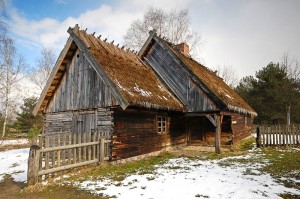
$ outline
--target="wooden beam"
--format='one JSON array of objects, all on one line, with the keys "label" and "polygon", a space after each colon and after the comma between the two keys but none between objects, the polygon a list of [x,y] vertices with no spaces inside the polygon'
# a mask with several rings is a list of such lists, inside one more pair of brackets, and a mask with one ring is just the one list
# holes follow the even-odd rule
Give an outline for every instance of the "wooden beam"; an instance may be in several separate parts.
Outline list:
[{"label": "wooden beam", "polygon": [[217,127],[217,121],[215,120],[216,118],[215,119],[211,116],[206,114],[207,115],[205,115],[208,120],[216,127]]},{"label": "wooden beam", "polygon": [[144,53],[149,46],[150,42],[151,42],[153,37],[156,35],[156,31],[158,30],[154,29],[150,31],[149,32],[149,36],[141,49],[138,54],[139,57],[142,57]]},{"label": "wooden beam", "polygon": [[215,114],[214,117],[216,122],[215,137],[215,152],[219,154],[221,153],[221,141],[220,143],[221,137],[221,116],[217,114]]},{"label": "wooden beam", "polygon": [[220,113],[220,110],[212,110],[214,111],[210,111],[196,112],[188,112],[184,114],[184,117],[191,117],[204,116],[213,114]]}]

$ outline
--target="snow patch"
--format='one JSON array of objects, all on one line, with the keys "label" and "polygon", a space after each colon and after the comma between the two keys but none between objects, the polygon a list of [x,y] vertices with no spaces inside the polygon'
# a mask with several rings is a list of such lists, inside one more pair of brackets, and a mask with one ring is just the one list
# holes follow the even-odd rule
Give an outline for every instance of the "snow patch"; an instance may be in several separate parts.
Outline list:
[{"label": "snow patch", "polygon": [[25,148],[23,149],[17,149],[4,151],[0,152],[0,181],[3,181],[5,174],[7,174],[11,175],[14,181],[19,182],[27,182],[27,170],[28,166],[29,148]]},{"label": "snow patch", "polygon": [[18,139],[14,140],[0,140],[0,146],[15,145],[20,145],[27,144],[29,143],[28,139]]},{"label": "snow patch", "polygon": [[134,96],[134,94],[129,90],[121,85],[119,81],[116,79],[115,80],[115,81],[118,87],[122,90],[128,93],[129,95]]},{"label": "snow patch", "polygon": [[[284,185],[279,183],[268,174],[263,173],[257,169],[268,163],[259,164],[255,163],[251,163],[241,166],[241,163],[231,161],[234,159],[247,159],[251,160],[255,155],[245,155],[247,156],[230,157],[219,160],[191,160],[187,158],[182,158],[172,159],[161,165],[156,165],[156,169],[150,174],[139,175],[135,174],[127,176],[123,181],[113,181],[109,179],[101,180],[89,180],[82,182],[74,182],[81,189],[88,190],[94,194],[120,198],[193,198],[197,197],[212,198],[230,198],[235,199],[243,198],[247,199],[258,198],[280,198],[277,194],[285,193],[300,194],[300,190],[284,187]],[[230,166],[224,166],[224,162]]]},{"label": "snow patch", "polygon": [[233,99],[229,94],[225,94],[226,97],[232,99]]},{"label": "snow patch", "polygon": [[152,94],[150,91],[146,91],[140,88],[139,87],[135,82],[134,91],[135,89],[135,91],[140,93],[141,95],[145,97],[149,97],[153,95]]}]

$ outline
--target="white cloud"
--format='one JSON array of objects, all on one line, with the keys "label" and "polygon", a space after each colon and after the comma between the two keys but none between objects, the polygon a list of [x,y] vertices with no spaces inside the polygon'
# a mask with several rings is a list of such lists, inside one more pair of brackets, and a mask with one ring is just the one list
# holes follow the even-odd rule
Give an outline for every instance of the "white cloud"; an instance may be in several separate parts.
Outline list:
[{"label": "white cloud", "polygon": [[[16,10],[12,10],[10,13],[12,20],[12,29],[14,33],[18,38],[17,41],[22,45],[33,48],[37,46],[53,46],[58,49],[62,49],[68,36],[67,31],[68,27],[72,27],[76,24],[78,24],[84,28],[88,28],[88,32],[95,32],[118,42],[122,43],[122,38],[132,21],[143,16],[144,11],[151,5],[163,8],[171,9],[188,7],[189,4],[195,0],[185,1],[175,1],[169,0],[165,1],[157,0],[146,1],[131,0],[127,1],[123,0],[119,0],[112,5],[104,4],[97,8],[88,10],[84,12],[75,18],[71,17],[67,18],[63,21],[59,21],[51,18],[46,18],[39,20],[31,20],[25,17]],[[66,0],[57,0],[57,3],[66,3]]]},{"label": "white cloud", "polygon": [[[283,52],[288,51],[300,61],[300,46],[295,44],[299,43],[300,28],[299,23],[300,13],[297,9],[300,7],[300,2],[291,0],[287,1],[262,1],[258,0],[235,2],[231,1],[205,0],[200,1],[192,0],[181,1],[169,0],[152,0],[148,1],[132,0],[116,0],[92,9],[88,10],[75,17],[69,17],[62,21],[51,18],[46,18],[39,20],[31,20],[25,17],[17,11],[11,11],[12,25],[12,29],[19,45],[27,46],[32,49],[43,46],[52,46],[59,52],[63,47],[68,36],[67,29],[71,26],[78,24],[84,28],[88,28],[88,32],[96,32],[97,35],[102,33],[102,38],[107,36],[109,41],[113,40],[117,43],[123,44],[123,36],[132,21],[142,17],[145,10],[150,5],[164,9],[177,9],[188,8],[192,17],[192,26],[194,30],[200,33],[206,42],[205,46],[199,57],[205,60],[205,64],[209,67],[215,67],[218,65],[231,65],[237,69],[240,76],[250,75],[271,61],[279,61]],[[57,0],[61,2],[66,0]]]}]

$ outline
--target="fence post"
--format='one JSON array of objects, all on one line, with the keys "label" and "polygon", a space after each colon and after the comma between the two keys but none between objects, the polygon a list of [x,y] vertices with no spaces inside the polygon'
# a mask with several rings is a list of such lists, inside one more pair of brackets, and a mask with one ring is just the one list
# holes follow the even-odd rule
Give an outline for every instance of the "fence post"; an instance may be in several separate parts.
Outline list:
[{"label": "fence post", "polygon": [[101,164],[104,160],[104,155],[105,157],[104,150],[104,143],[105,139],[102,137],[101,136],[100,141],[99,145],[100,143],[99,149],[100,147],[99,154],[99,161]]},{"label": "fence post", "polygon": [[36,145],[32,145],[30,148],[29,156],[28,161],[28,168],[27,181],[28,185],[33,185],[37,183],[38,183],[38,176],[39,166],[40,154],[40,150],[39,152],[40,147]]},{"label": "fence post", "polygon": [[257,148],[260,148],[261,144],[261,136],[259,127],[257,127],[256,130],[256,135],[257,133],[256,140],[256,144]]}]

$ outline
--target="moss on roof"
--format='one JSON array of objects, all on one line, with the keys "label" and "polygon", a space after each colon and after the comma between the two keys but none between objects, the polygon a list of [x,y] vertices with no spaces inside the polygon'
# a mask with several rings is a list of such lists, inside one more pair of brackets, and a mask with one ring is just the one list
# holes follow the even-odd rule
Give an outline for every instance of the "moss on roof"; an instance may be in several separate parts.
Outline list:
[{"label": "moss on roof", "polygon": [[224,82],[222,78],[218,77],[215,73],[210,70],[196,61],[180,52],[176,47],[167,42],[165,42],[178,58],[199,78],[201,82],[203,82],[208,89],[215,95],[225,104],[226,104],[228,109],[236,112],[245,113],[253,115],[257,115],[255,111],[240,97],[237,93]]},{"label": "moss on roof", "polygon": [[128,101],[129,105],[136,106],[141,106],[149,108],[169,109],[178,110],[183,110],[183,106],[163,85],[158,79],[152,70],[142,62],[136,54],[128,50],[124,50],[116,46],[111,42],[107,42],[97,38],[93,35],[89,34],[82,30],[79,30],[76,35],[82,40],[89,51],[97,61],[100,67],[102,67],[107,75],[115,84],[121,95]]}]

